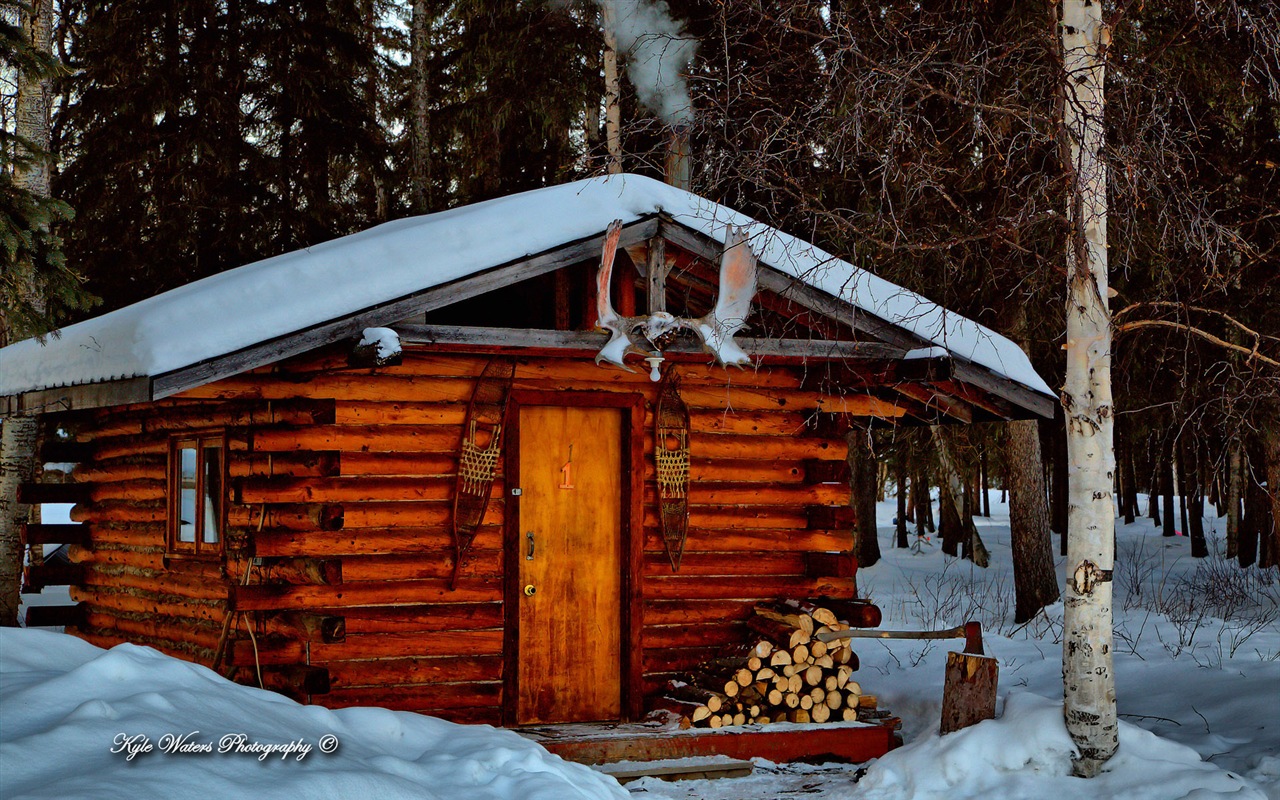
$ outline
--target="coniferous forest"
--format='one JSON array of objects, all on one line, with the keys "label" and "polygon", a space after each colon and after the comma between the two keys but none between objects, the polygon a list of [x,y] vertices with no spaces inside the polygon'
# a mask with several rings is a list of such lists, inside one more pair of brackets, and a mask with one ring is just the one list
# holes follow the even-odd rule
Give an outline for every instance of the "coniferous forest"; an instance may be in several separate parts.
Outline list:
[{"label": "coniferous forest", "polygon": [[[1021,342],[1051,386],[1061,386],[1071,170],[1065,144],[1058,2],[913,3],[825,0],[632,2],[427,0],[60,0],[4,0],[0,24],[3,71],[0,267],[4,343],[40,334],[234,267],[406,217],[621,169],[662,178],[671,136],[687,136],[690,188],[810,241]],[[1268,0],[1107,4],[1106,160],[1119,510],[1126,518],[1147,515],[1168,534],[1189,533],[1199,556],[1208,552],[1197,510],[1214,503],[1229,517],[1225,554],[1243,565],[1280,563],[1280,475],[1280,10]],[[983,486],[1031,486],[1048,502],[1026,511],[1029,529],[1065,532],[1067,459],[1060,420],[945,431],[867,432],[851,451],[864,498],[893,482],[978,497]],[[923,506],[905,502],[894,541],[860,537],[861,561],[873,564],[878,547],[907,544],[907,526],[925,525]],[[970,548],[963,519],[982,510],[958,499],[942,520],[944,546]],[[1019,614],[1026,619],[1058,593],[1044,581],[1019,587]],[[33,113],[48,123],[40,138],[23,126]],[[616,98],[609,88],[615,58],[623,75]],[[684,98],[672,114],[669,91]],[[43,172],[47,192],[30,183]]]}]

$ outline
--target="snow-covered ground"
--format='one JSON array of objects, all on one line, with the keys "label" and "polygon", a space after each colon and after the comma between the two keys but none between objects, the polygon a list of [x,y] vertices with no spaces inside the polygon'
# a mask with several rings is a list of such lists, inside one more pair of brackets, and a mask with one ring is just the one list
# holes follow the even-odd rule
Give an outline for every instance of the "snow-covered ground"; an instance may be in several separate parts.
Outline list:
[{"label": "snow-covered ground", "polygon": [[[1122,749],[1103,775],[1091,781],[1070,777],[1071,745],[1061,717],[1061,604],[1025,626],[1014,626],[1007,509],[993,493],[992,518],[978,520],[993,566],[985,570],[942,556],[933,541],[916,550],[886,550],[882,563],[859,572],[860,587],[885,610],[884,628],[932,628],[977,619],[984,623],[986,651],[1001,661],[998,718],[941,739],[937,734],[945,653],[959,642],[877,641],[860,645],[862,687],[903,718],[906,746],[869,765],[773,765],[760,760],[752,777],[715,781],[636,781],[625,787],[636,797],[677,800],[743,800],[790,797],[1012,800],[1016,798],[1280,799],[1280,578],[1275,571],[1240,571],[1218,559],[1192,560],[1186,537],[1164,538],[1145,519],[1119,529],[1116,580],[1116,666]],[[227,683],[208,670],[127,645],[107,651],[52,632],[0,630],[0,797],[259,798],[602,798],[627,796],[610,778],[560,760],[514,734],[482,726],[459,726],[418,715],[374,709],[329,710],[298,705],[277,695]],[[188,741],[217,748],[225,735],[245,734],[241,751],[222,754],[164,753],[163,736],[194,732]],[[310,746],[305,755],[243,751],[253,745],[294,743]],[[128,759],[119,735],[146,737],[154,749]],[[881,504],[881,542],[889,542],[893,503]],[[1221,538],[1222,520],[1208,518],[1209,536]],[[336,753],[321,753],[321,743],[338,741]]]},{"label": "snow-covered ground", "polygon": [[[1164,538],[1148,519],[1118,527],[1115,601],[1117,697],[1121,721],[1121,750],[1104,775],[1089,781],[1071,777],[1071,745],[1062,721],[1061,602],[1027,625],[1013,626],[1013,589],[1007,508],[993,491],[990,517],[976,520],[992,557],[987,570],[941,555],[935,539],[916,551],[891,549],[893,498],[877,507],[884,560],[858,572],[859,589],[883,608],[885,628],[946,628],[974,618],[983,623],[985,651],[1000,660],[998,718],[943,738],[937,736],[946,653],[963,642],[876,641],[854,646],[861,658],[860,684],[904,720],[906,746],[865,767],[835,765],[773,765],[758,760],[755,775],[737,780],[667,783],[648,778],[627,785],[635,797],[678,800],[750,800],[782,797],[1019,800],[1026,798],[1153,799],[1280,798],[1280,573],[1242,570],[1219,559],[1192,559],[1188,537]],[[1221,541],[1226,520],[1206,517],[1206,535]],[[1063,559],[1057,561],[1062,585]]]}]

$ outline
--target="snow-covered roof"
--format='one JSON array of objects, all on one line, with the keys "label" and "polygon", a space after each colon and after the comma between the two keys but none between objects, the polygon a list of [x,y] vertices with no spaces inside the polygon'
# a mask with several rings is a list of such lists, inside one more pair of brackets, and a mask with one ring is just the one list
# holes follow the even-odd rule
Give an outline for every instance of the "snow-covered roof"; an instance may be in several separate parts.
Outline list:
[{"label": "snow-covered roof", "polygon": [[66,386],[161,375],[367,309],[601,232],[616,218],[628,224],[658,212],[721,243],[728,224],[746,228],[760,261],[833,296],[1038,393],[1054,396],[1021,349],[995,332],[798,239],[709,200],[646,177],[621,174],[544,188],[433,214],[394,221],[352,235],[229,270],[69,327],[43,344],[31,339],[0,349],[0,396]]}]

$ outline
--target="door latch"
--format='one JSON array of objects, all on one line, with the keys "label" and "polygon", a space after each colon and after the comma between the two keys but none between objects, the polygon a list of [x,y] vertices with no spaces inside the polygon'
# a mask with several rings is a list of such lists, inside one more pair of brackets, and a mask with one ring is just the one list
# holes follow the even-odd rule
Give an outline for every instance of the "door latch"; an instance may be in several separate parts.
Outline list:
[{"label": "door latch", "polygon": [[529,584],[524,587],[523,592],[526,597],[532,597],[536,592],[536,588],[533,584]]}]

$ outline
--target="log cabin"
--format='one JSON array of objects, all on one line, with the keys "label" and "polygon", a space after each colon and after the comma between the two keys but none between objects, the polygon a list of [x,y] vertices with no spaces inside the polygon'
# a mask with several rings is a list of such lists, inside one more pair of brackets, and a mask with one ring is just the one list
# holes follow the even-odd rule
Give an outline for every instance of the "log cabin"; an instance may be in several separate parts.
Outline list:
[{"label": "log cabin", "polygon": [[[647,178],[629,175],[569,183],[394,223],[228,271],[64,329],[59,337],[0,349],[0,414],[42,416],[41,461],[67,472],[63,482],[33,480],[22,488],[25,502],[74,502],[73,525],[26,524],[29,588],[68,584],[75,607],[32,612],[95,644],[139,643],[326,706],[371,705],[424,712],[457,721],[512,725],[640,718],[671,677],[748,640],[747,618],[761,601],[856,598],[845,434],[853,424],[899,425],[994,421],[1052,415],[1054,396],[1020,349],[994,332],[786,234],[709,200]],[[66,543],[69,565],[41,564],[35,550],[48,543]]]}]

